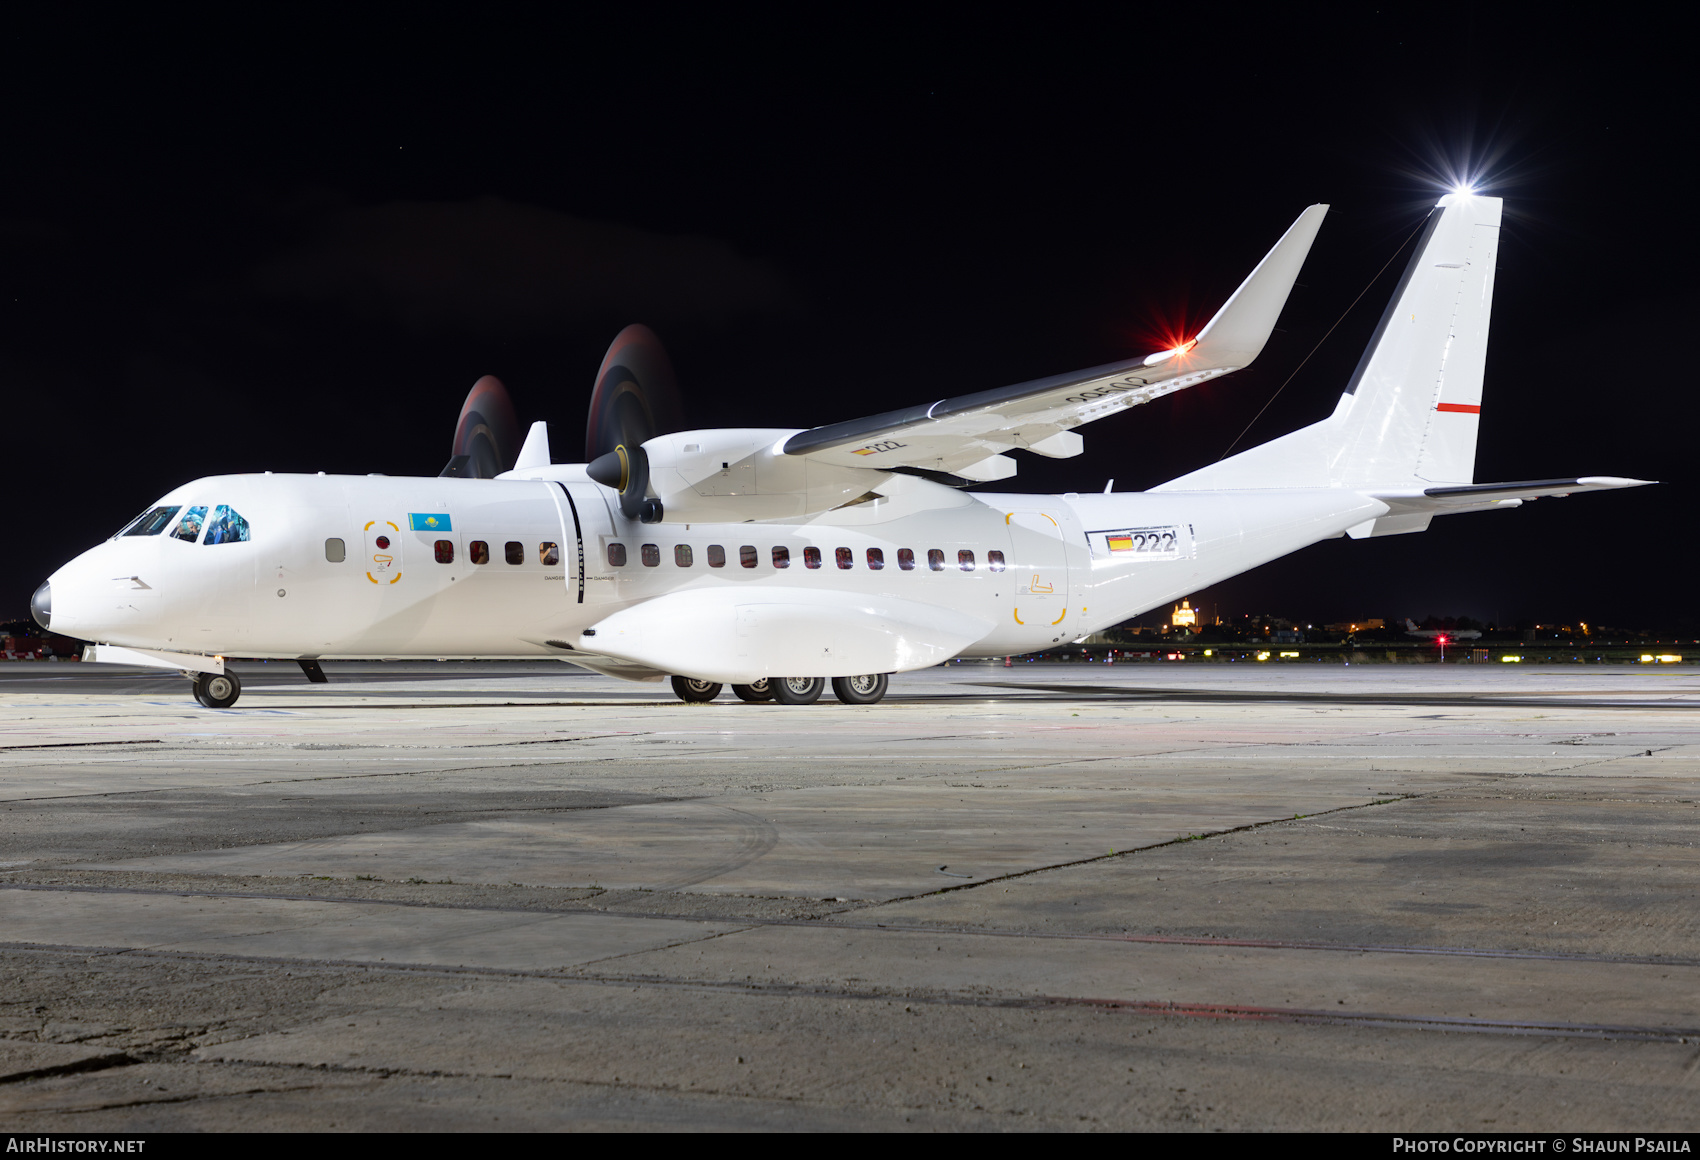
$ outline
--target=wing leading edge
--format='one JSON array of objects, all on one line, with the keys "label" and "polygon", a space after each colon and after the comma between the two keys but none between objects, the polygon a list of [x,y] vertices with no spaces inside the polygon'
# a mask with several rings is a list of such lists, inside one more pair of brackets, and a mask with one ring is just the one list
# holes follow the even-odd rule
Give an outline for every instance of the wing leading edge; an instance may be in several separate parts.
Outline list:
[{"label": "wing leading edge", "polygon": [[979,481],[1013,476],[1016,463],[1001,453],[1018,448],[1061,459],[1081,453],[1084,444],[1074,427],[1243,368],[1256,358],[1270,335],[1329,207],[1319,204],[1306,209],[1193,341],[1154,354],[803,431],[785,441],[783,453],[838,466],[888,470],[903,467],[940,471]]}]

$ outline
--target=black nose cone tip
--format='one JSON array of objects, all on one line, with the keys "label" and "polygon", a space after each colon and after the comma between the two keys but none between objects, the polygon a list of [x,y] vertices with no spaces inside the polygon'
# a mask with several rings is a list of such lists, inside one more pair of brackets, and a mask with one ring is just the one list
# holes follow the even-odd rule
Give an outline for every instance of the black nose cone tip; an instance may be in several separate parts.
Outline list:
[{"label": "black nose cone tip", "polygon": [[31,597],[30,608],[32,617],[43,630],[50,630],[51,612],[51,596],[49,583],[43,582]]}]

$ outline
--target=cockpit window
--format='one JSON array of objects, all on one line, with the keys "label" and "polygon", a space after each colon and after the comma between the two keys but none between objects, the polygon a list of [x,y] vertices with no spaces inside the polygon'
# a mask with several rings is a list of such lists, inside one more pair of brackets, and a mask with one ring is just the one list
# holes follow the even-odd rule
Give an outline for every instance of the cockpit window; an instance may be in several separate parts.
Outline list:
[{"label": "cockpit window", "polygon": [[120,533],[121,536],[151,536],[159,533],[169,526],[172,520],[181,509],[181,506],[160,506],[152,509],[137,518]]},{"label": "cockpit window", "polygon": [[190,507],[172,533],[176,538],[193,543],[199,538],[205,519],[207,507],[203,505]]},{"label": "cockpit window", "polygon": [[216,509],[207,529],[204,541],[206,545],[249,541],[250,536],[249,522],[228,505],[219,505]]}]

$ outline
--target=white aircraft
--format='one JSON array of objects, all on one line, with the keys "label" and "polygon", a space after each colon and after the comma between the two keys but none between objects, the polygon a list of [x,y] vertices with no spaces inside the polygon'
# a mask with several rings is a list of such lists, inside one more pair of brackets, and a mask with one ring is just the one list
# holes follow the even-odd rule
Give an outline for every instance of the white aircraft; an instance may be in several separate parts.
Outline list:
[{"label": "white aircraft", "polygon": [[1405,635],[1431,640],[1438,640],[1445,643],[1461,640],[1479,639],[1483,634],[1476,630],[1448,630],[1444,629],[1428,630],[1421,629],[1415,622],[1407,617],[1405,624]]},{"label": "white aircraft", "polygon": [[536,423],[510,461],[517,425],[501,384],[482,379],[466,400],[450,464],[439,478],[254,474],[205,477],[171,491],[115,536],[61,567],[36,593],[31,608],[42,626],[92,642],[86,658],[183,670],[202,705],[227,708],[241,690],[224,657],[293,658],[317,682],[323,658],[554,658],[634,681],[670,678],[680,698],[708,701],[728,682],[742,699],[812,703],[829,678],[840,701],[866,705],[884,696],[888,676],[954,658],[1035,652],[1097,631],[1323,539],[1418,533],[1437,515],[1514,507],[1536,497],[1641,485],[1611,476],[1476,485],[1472,478],[1502,201],[1462,190],[1439,199],[1367,349],[1329,418],[1141,493],[1030,495],[958,490],[1015,474],[1014,449],[1059,459],[1081,454],[1080,426],[1249,365],[1264,346],[1328,208],[1308,207],[1198,336],[1171,349],[1086,370],[811,429],[675,430],[676,400],[667,358],[648,330],[631,326],[610,347],[592,397],[586,464],[553,464],[545,424]]}]

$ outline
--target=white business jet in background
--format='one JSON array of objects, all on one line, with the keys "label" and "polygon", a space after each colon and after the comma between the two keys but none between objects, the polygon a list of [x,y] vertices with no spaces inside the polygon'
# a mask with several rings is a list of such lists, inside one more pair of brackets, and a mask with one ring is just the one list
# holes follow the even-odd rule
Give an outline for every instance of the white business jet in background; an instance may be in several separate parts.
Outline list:
[{"label": "white business jet in background", "polygon": [[183,670],[202,705],[228,708],[241,692],[226,657],[297,659],[311,680],[323,680],[320,659],[555,657],[613,677],[665,680],[687,701],[709,701],[728,683],[743,700],[811,704],[829,681],[840,702],[869,705],[884,696],[889,675],[966,657],[1029,653],[1079,638],[1324,539],[1419,533],[1438,515],[1513,507],[1533,498],[1642,484],[1608,476],[1476,485],[1472,482],[1502,200],[1459,190],[1435,206],[1372,339],[1331,417],[1142,493],[1034,495],[959,490],[1016,474],[1013,449],[1061,459],[1082,453],[1081,425],[1250,365],[1271,333],[1328,207],[1308,207],[1194,340],[1140,358],[812,429],[679,429],[677,396],[666,355],[648,329],[630,326],[610,347],[593,392],[585,464],[553,464],[545,424],[533,424],[519,451],[511,404],[498,381],[479,380],[463,409],[450,464],[439,478],[258,474],[204,477],[172,491],[115,536],[61,567],[36,593],[31,607],[41,626],[91,642],[86,658]]}]

